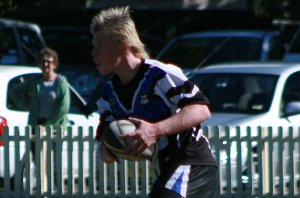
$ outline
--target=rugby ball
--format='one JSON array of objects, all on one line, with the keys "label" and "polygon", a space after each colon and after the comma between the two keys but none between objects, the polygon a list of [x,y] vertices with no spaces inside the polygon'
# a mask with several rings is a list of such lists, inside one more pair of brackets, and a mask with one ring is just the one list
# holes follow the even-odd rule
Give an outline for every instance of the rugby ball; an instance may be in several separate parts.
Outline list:
[{"label": "rugby ball", "polygon": [[129,160],[137,161],[141,161],[149,159],[149,160],[155,155],[156,155],[157,150],[157,146],[156,144],[152,145],[144,151],[141,155],[137,156],[128,155],[128,153],[126,153],[124,149],[127,145],[131,144],[132,140],[131,138],[124,139],[119,136],[121,136],[125,134],[132,133],[134,132],[136,128],[134,124],[128,120],[117,120],[112,122],[103,129],[102,134],[102,141],[109,150],[114,154],[119,157]]}]

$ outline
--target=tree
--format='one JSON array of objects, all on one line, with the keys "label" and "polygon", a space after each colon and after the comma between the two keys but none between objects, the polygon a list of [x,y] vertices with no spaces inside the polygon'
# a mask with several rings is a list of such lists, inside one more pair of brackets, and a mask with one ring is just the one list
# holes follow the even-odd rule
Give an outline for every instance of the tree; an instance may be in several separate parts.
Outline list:
[{"label": "tree", "polygon": [[32,9],[37,6],[43,4],[50,2],[52,1],[50,0],[1,0],[0,3],[0,17],[13,18],[18,18],[18,15],[22,8],[28,6],[28,5],[32,7]]},{"label": "tree", "polygon": [[0,17],[12,17],[14,18],[17,11],[18,7],[16,0],[1,0],[0,3]]},{"label": "tree", "polygon": [[275,18],[279,16],[280,16],[281,8],[281,1],[283,0],[251,0],[251,3],[250,3],[254,12],[256,16],[262,17],[266,17]]},{"label": "tree", "polygon": [[300,10],[300,1],[298,0],[250,0],[251,2],[250,4],[256,16],[265,17],[277,18],[294,19],[300,19],[300,12],[296,12]]},{"label": "tree", "polygon": [[294,0],[283,0],[282,3],[282,14],[283,18],[290,19],[295,19],[297,17],[296,12],[296,1]]}]

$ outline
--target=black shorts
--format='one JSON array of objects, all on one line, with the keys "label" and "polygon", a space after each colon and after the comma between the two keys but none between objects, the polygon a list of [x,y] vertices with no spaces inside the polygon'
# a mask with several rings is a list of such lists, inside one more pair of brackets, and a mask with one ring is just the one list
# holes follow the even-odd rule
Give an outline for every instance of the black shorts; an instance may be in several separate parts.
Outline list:
[{"label": "black shorts", "polygon": [[219,188],[219,178],[218,171],[217,167],[211,166],[189,165],[182,165],[169,169],[160,175],[159,176],[154,184],[149,196],[151,198],[178,198],[183,197],[192,198],[211,198],[216,197],[217,191],[218,186]]}]

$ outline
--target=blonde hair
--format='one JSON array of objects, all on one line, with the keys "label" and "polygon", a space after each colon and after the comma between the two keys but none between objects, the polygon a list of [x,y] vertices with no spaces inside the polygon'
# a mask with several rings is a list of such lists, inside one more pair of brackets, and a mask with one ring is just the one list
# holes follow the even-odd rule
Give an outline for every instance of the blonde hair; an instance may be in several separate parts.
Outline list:
[{"label": "blonde hair", "polygon": [[130,15],[129,7],[127,6],[125,7],[118,7],[106,9],[101,11],[96,15],[93,18],[90,25],[90,29],[91,33],[95,33],[100,31],[105,33],[114,43],[120,46],[128,46],[135,55],[136,57],[145,59],[150,57],[149,56],[145,49],[145,46],[140,39],[136,29],[135,24]]}]

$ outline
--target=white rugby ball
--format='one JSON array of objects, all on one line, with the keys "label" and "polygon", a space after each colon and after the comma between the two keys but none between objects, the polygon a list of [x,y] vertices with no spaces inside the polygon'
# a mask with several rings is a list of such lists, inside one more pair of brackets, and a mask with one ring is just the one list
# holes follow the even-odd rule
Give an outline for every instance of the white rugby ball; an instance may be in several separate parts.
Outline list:
[{"label": "white rugby ball", "polygon": [[128,120],[118,120],[111,122],[107,127],[106,126],[102,132],[102,141],[111,152],[120,157],[128,160],[139,161],[150,159],[155,155],[156,155],[157,149],[157,144],[152,145],[144,151],[141,155],[137,156],[128,155],[128,153],[126,153],[124,149],[126,146],[131,144],[132,139],[129,138],[125,139],[121,138],[120,136],[130,133],[134,132],[136,128],[134,124]]}]

